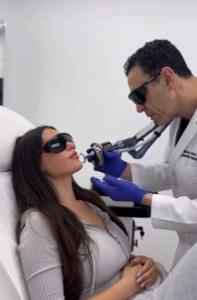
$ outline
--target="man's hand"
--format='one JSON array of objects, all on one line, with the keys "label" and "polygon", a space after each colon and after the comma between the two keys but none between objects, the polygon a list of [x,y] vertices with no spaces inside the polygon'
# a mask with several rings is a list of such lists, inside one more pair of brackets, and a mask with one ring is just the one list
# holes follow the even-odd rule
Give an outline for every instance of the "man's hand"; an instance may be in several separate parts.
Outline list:
[{"label": "man's hand", "polygon": [[126,180],[109,176],[103,177],[103,181],[95,177],[92,177],[91,180],[93,184],[93,187],[104,193],[112,199],[118,201],[129,201],[134,202],[138,204],[141,204],[142,199],[145,195],[150,193],[146,190],[142,189],[133,183]]},{"label": "man's hand", "polygon": [[[122,161],[121,156],[118,152],[112,151],[104,151],[103,155],[104,157],[104,165],[100,167],[96,168],[97,167],[93,168],[97,171],[117,177],[120,177],[123,172],[126,168],[127,167],[127,163],[123,160]],[[89,160],[91,163],[93,159],[91,158]]]}]

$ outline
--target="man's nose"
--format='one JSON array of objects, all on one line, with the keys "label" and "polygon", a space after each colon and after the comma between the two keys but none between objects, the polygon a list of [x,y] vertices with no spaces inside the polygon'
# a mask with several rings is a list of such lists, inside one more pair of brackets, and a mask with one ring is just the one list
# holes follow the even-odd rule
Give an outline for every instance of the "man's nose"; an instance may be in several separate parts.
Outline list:
[{"label": "man's nose", "polygon": [[139,114],[140,113],[145,111],[145,105],[137,104],[136,105],[136,110]]}]

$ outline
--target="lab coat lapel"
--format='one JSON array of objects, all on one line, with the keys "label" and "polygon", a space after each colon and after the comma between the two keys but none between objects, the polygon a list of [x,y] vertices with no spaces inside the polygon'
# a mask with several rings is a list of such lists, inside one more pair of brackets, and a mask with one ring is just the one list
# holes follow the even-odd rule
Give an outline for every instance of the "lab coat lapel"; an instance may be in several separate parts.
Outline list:
[{"label": "lab coat lapel", "polygon": [[172,152],[169,161],[169,163],[172,169],[173,169],[177,161],[182,153],[186,148],[197,132],[197,108],[189,123],[187,127],[183,133],[181,137],[176,146]]}]

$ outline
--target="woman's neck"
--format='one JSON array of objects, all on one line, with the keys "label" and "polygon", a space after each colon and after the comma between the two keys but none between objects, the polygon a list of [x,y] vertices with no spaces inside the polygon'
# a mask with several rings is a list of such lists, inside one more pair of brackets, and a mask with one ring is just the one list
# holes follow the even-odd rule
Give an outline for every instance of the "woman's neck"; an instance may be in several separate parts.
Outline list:
[{"label": "woman's neck", "polygon": [[59,201],[63,206],[68,207],[68,208],[74,206],[77,200],[75,196],[72,184],[72,177],[64,177],[66,178],[58,179],[49,179],[52,183],[56,190],[58,197]]}]

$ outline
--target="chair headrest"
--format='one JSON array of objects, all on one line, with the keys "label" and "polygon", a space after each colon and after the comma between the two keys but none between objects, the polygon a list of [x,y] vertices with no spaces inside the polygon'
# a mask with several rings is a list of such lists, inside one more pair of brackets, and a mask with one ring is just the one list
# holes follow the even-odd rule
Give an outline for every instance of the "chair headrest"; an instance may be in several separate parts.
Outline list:
[{"label": "chair headrest", "polygon": [[12,157],[13,150],[15,143],[16,138],[22,135],[29,130],[33,128],[35,126],[23,117],[15,112],[9,109],[2,106],[0,106],[0,123],[1,121],[0,130],[0,172],[6,172],[10,170],[10,166]]}]

